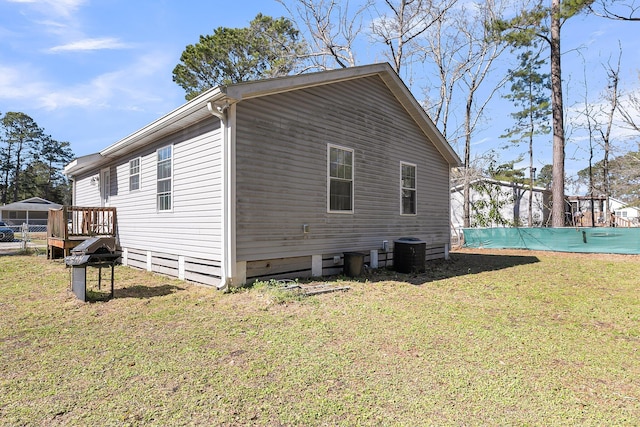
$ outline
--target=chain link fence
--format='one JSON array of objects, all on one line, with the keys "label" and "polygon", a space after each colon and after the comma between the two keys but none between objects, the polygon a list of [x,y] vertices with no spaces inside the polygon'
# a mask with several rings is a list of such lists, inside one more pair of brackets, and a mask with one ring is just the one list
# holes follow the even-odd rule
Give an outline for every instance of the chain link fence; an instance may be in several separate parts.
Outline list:
[{"label": "chain link fence", "polygon": [[38,253],[46,253],[47,241],[47,226],[43,225],[27,224],[25,223],[21,225],[8,225],[1,227],[5,229],[10,229],[13,233],[13,239],[7,238],[0,241],[0,253],[7,252],[34,250]]}]

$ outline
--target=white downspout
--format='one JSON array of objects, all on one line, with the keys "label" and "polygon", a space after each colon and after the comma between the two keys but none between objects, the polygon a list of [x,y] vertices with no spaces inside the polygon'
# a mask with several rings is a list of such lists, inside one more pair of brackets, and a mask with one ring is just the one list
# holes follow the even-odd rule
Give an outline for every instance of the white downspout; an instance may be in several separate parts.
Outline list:
[{"label": "white downspout", "polygon": [[221,121],[223,139],[222,147],[223,183],[222,194],[223,192],[222,223],[222,246],[223,258],[221,268],[221,282],[218,286],[219,289],[226,289],[230,286],[241,285],[234,283],[234,278],[237,276],[236,267],[235,234],[235,187],[233,179],[235,175],[235,156],[232,131],[233,129],[233,121],[229,109],[232,105],[227,101],[223,103],[215,103],[210,100],[207,104],[208,111]]}]

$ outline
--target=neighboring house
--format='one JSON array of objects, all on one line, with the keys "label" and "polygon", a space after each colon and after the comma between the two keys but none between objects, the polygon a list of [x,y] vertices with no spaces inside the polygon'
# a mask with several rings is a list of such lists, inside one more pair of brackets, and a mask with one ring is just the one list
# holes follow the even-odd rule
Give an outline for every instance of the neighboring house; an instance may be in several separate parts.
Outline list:
[{"label": "neighboring house", "polygon": [[4,221],[7,225],[14,226],[19,226],[23,224],[28,224],[32,226],[46,226],[47,222],[49,209],[60,209],[62,205],[37,197],[33,197],[28,199],[0,206],[0,220]]},{"label": "neighboring house", "polygon": [[581,226],[591,226],[592,222],[591,218],[593,213],[593,218],[597,226],[637,227],[640,226],[640,209],[636,207],[632,207],[622,201],[612,197],[600,196],[570,196],[566,198],[571,207],[574,225]]},{"label": "neighboring house", "polygon": [[610,198],[611,207],[614,212],[616,216],[616,222],[618,226],[623,226],[636,227],[640,226],[640,209],[637,207],[632,207],[616,199]]},{"label": "neighboring house", "polygon": [[221,287],[272,277],[319,276],[336,273],[345,252],[363,251],[372,265],[392,251],[394,239],[410,236],[419,238],[444,256],[450,243],[449,212],[449,169],[460,164],[459,158],[388,63],[372,65],[216,87],[98,153],[76,159],[64,169],[73,182],[73,204],[81,206],[109,206],[117,208],[117,233],[125,264]]},{"label": "neighboring house", "polygon": [[[550,206],[551,192],[548,188],[534,186],[531,194],[528,184],[517,183],[484,178],[473,180],[470,184],[470,192],[469,197],[470,205],[471,227],[499,227],[512,226],[531,227],[546,226],[550,215]],[[462,229],[464,222],[464,185],[460,184],[451,188],[451,209],[452,227],[456,230]],[[529,225],[529,198],[533,193],[532,204],[532,211],[533,223]]]}]

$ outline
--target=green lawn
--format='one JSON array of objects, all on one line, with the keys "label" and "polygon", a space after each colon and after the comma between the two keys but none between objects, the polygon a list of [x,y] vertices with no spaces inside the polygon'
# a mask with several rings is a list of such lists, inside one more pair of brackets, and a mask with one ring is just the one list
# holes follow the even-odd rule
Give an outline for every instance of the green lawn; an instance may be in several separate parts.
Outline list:
[{"label": "green lawn", "polygon": [[0,425],[337,425],[544,425],[639,425],[640,414],[640,257],[549,253],[464,251],[452,254],[452,260],[433,262],[425,275],[414,276],[383,272],[360,282],[340,282],[350,290],[307,297],[287,296],[265,285],[228,294],[124,267],[117,267],[115,299],[82,304],[69,291],[69,271],[60,263],[33,256],[0,256]]}]

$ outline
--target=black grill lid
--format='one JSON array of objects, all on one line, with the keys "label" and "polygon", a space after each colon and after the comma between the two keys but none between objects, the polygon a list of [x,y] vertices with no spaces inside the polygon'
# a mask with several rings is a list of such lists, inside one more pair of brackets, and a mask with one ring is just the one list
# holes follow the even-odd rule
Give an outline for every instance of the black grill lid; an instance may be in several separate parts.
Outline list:
[{"label": "black grill lid", "polygon": [[106,237],[93,237],[86,240],[74,248],[70,251],[74,254],[86,254],[109,253],[114,253],[117,251],[115,237],[110,236]]}]

